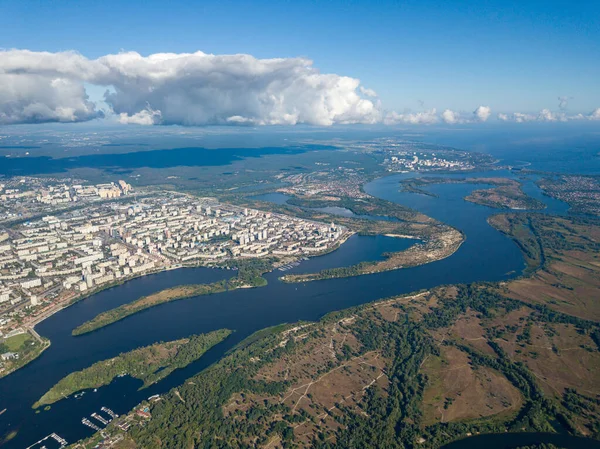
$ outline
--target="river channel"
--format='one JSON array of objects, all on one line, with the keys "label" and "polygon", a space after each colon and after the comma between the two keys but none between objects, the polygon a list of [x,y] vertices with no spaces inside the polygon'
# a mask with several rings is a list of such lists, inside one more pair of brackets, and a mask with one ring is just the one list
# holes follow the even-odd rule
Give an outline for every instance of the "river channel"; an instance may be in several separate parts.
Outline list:
[{"label": "river channel", "polygon": [[[497,210],[463,201],[463,197],[481,185],[465,184],[446,184],[427,187],[437,197],[399,192],[399,180],[408,175],[393,175],[373,181],[364,187],[368,193],[415,209],[453,226],[465,233],[466,241],[455,254],[446,259],[423,266],[351,278],[318,281],[301,284],[286,284],[277,280],[283,273],[277,270],[266,275],[269,284],[263,288],[239,290],[177,301],[152,308],[94,332],[76,337],[71,336],[72,329],[101,312],[159,290],[181,284],[213,282],[234,275],[232,271],[201,268],[190,268],[168,271],[137,279],[94,295],[48,318],[36,327],[37,332],[53,341],[51,347],[35,361],[0,381],[0,410],[7,409],[0,417],[0,435],[18,432],[4,447],[25,448],[54,432],[71,443],[93,432],[80,421],[105,405],[121,415],[150,395],[164,393],[222,357],[225,352],[250,334],[260,329],[282,323],[318,319],[327,313],[394,295],[403,294],[444,284],[504,280],[519,275],[525,266],[517,245],[488,225],[487,218]],[[236,331],[229,338],[209,351],[201,359],[145,390],[137,391],[142,382],[128,377],[119,378],[109,385],[76,399],[71,397],[53,404],[50,410],[36,412],[30,407],[40,396],[65,375],[137,347],[219,329],[228,328]],[[415,241],[382,237],[353,236],[339,250],[303,262],[285,273],[313,272],[324,268],[350,265],[363,260],[377,260],[384,252],[402,250]],[[534,183],[529,181],[527,192],[549,205],[547,212],[565,213],[566,205],[541,195]],[[45,444],[48,449],[59,446],[48,440]],[[468,176],[491,176],[487,173]]]}]

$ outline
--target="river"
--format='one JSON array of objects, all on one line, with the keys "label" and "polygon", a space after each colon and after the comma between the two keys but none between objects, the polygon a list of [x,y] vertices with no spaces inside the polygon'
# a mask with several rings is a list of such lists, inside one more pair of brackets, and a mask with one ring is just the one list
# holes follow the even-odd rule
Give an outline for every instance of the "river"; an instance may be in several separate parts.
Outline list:
[{"label": "river", "polygon": [[[70,336],[72,329],[100,312],[174,285],[215,281],[234,274],[230,271],[201,268],[173,270],[137,279],[90,297],[56,314],[39,324],[35,329],[42,335],[51,339],[53,345],[35,361],[0,381],[0,410],[7,409],[0,417],[0,435],[18,432],[6,447],[24,448],[53,432],[71,442],[90,435],[92,430],[81,424],[81,419],[105,406],[122,415],[147,396],[169,390],[220,358],[229,349],[256,330],[281,323],[318,319],[327,313],[394,295],[403,294],[444,284],[504,280],[518,275],[524,267],[523,259],[515,244],[488,225],[486,219],[497,210],[463,201],[463,197],[480,186],[469,184],[438,185],[427,188],[439,197],[398,192],[398,182],[404,175],[393,175],[366,184],[365,190],[372,195],[408,206],[458,228],[466,234],[467,239],[457,252],[449,258],[423,266],[351,278],[317,281],[304,284],[286,284],[279,281],[280,271],[267,274],[268,286],[255,289],[244,289],[178,301],[152,308],[92,333],[77,337]],[[232,336],[206,353],[201,359],[143,391],[136,391],[141,382],[128,377],[119,378],[111,384],[76,399],[71,397],[52,405],[51,410],[35,413],[30,407],[39,397],[66,374],[86,367],[95,362],[141,346],[219,329],[228,328],[236,331]],[[400,250],[415,242],[411,240],[354,236],[337,251],[303,262],[285,273],[311,272],[324,268],[350,265],[362,260],[377,260],[383,252]],[[565,206],[539,194],[539,198],[550,206],[547,211],[557,213],[565,212]],[[537,189],[533,183],[528,188]]]}]

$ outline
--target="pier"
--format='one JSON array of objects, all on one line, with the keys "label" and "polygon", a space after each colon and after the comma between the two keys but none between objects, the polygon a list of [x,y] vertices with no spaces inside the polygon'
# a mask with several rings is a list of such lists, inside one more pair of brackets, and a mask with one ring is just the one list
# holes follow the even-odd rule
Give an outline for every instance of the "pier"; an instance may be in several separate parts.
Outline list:
[{"label": "pier", "polygon": [[27,449],[45,448],[45,445],[43,443],[49,439],[52,439],[56,441],[60,446],[60,448],[67,446],[68,442],[57,434],[53,433],[31,445],[26,448]]},{"label": "pier", "polygon": [[91,416],[100,422],[105,426],[108,425],[109,421],[108,421],[98,414],[96,413],[92,413]]},{"label": "pier", "polygon": [[111,416],[112,419],[116,419],[119,415],[114,413],[111,409],[103,406],[102,408],[101,406],[101,411],[105,412],[106,413]]},{"label": "pier", "polygon": [[83,418],[81,422],[85,425],[91,428],[96,431],[101,431],[101,428],[96,425],[86,418]]}]

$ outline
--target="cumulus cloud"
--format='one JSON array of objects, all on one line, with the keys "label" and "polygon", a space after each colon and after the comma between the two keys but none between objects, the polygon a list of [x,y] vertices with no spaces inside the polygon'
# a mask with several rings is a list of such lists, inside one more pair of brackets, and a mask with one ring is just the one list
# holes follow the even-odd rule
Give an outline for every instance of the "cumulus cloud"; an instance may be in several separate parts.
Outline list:
[{"label": "cumulus cloud", "polygon": [[362,86],[360,86],[359,89],[362,94],[368,97],[372,97],[374,98],[378,96],[376,92],[372,89],[366,88]]},{"label": "cumulus cloud", "polygon": [[443,121],[448,124],[453,124],[457,123],[461,121],[460,116],[460,114],[456,112],[449,109],[447,109],[443,111],[442,116]]},{"label": "cumulus cloud", "polygon": [[125,113],[119,113],[119,122],[123,124],[127,124],[150,125],[160,124],[162,119],[162,114],[160,110],[153,110],[149,104],[145,109],[132,115]]},{"label": "cumulus cloud", "polygon": [[509,114],[503,113],[498,114],[498,118],[500,121],[522,123],[526,122],[535,121],[537,117],[536,115],[520,113],[521,112],[517,112]]},{"label": "cumulus cloud", "polygon": [[7,74],[0,71],[0,124],[59,122],[75,122],[89,120],[103,116],[103,112],[97,109],[94,103],[89,100],[82,83],[58,76],[50,77],[38,75],[23,76],[11,73]]},{"label": "cumulus cloud", "polygon": [[476,118],[478,121],[483,122],[487,121],[491,114],[491,108],[488,106],[479,106],[473,113]]},{"label": "cumulus cloud", "polygon": [[387,125],[404,124],[434,124],[442,121],[447,124],[463,124],[470,123],[485,122],[491,114],[491,109],[487,106],[480,106],[471,114],[454,111],[450,109],[445,109],[440,115],[435,108],[419,112],[409,112],[401,114],[393,111],[386,114],[384,118],[383,123]]},{"label": "cumulus cloud", "polygon": [[552,122],[561,121],[567,121],[567,116],[562,112],[554,112],[548,109],[542,109],[538,115],[538,121]]},{"label": "cumulus cloud", "polygon": [[[152,125],[165,124],[196,125],[219,124],[242,125],[284,125],[307,124],[326,126],[336,124],[433,124],[437,123],[458,124],[486,122],[492,114],[489,106],[480,106],[471,113],[446,109],[440,115],[434,108],[416,112],[382,114],[380,101],[375,91],[361,85],[359,79],[333,74],[323,74],[306,58],[257,59],[249,54],[215,55],[202,53],[163,53],[143,56],[135,52],[125,52],[89,59],[75,52],[34,52],[26,50],[0,50],[0,124],[56,122],[78,122],[103,117],[105,113],[87,96],[85,85],[104,86],[108,88],[104,100],[113,119],[124,124]],[[600,109],[589,114],[567,115],[565,110],[571,97],[559,97],[559,113],[545,109],[536,114],[513,113],[498,115],[498,120],[520,122],[536,121],[555,122],[574,120],[600,120]]]},{"label": "cumulus cloud", "polygon": [[588,114],[584,114],[568,115],[564,112],[560,111],[561,112],[552,111],[548,109],[542,109],[539,113],[535,114],[522,113],[518,112],[508,114],[504,113],[497,114],[500,121],[520,123],[533,122],[565,122],[577,120],[600,120],[600,108],[597,109]]},{"label": "cumulus cloud", "polygon": [[106,93],[105,100],[122,123],[194,125],[240,123],[264,125],[304,123],[318,125],[375,123],[381,120],[381,114],[377,104],[365,97],[374,97],[376,92],[361,86],[358,79],[332,74],[321,74],[308,59],[298,58],[259,59],[249,55],[213,55],[200,52],[189,54],[154,54],[146,57],[134,52],[126,52],[90,60],[74,52],[55,53],[8,50],[0,53],[0,123],[14,123],[42,121],[82,121],[95,117],[99,114],[87,98],[83,83],[112,87],[112,91]]},{"label": "cumulus cloud", "polygon": [[435,108],[421,112],[400,114],[394,111],[387,113],[384,119],[384,124],[388,125],[405,124],[433,124],[439,121]]},{"label": "cumulus cloud", "polygon": [[488,106],[479,106],[470,116],[462,114],[459,112],[448,109],[444,110],[442,114],[442,119],[445,123],[450,124],[459,124],[470,123],[483,122],[487,121],[491,114],[491,108]]}]

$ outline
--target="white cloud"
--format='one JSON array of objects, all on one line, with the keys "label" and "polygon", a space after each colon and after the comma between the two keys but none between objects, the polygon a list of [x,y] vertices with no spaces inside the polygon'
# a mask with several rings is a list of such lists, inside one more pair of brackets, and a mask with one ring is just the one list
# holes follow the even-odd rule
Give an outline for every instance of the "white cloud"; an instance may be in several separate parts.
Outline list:
[{"label": "white cloud", "polygon": [[600,108],[599,108],[588,114],[567,115],[564,111],[557,112],[547,109],[543,109],[537,114],[530,114],[517,112],[508,114],[504,113],[499,113],[497,118],[501,121],[518,123],[533,122],[565,122],[577,120],[600,120]]},{"label": "white cloud", "polygon": [[160,110],[153,110],[149,104],[145,109],[132,115],[128,115],[127,113],[119,113],[119,122],[122,124],[126,124],[151,125],[160,124],[162,119],[162,114]]},{"label": "white cloud", "polygon": [[[74,121],[87,120],[98,115],[92,103],[87,100],[82,82],[113,88],[104,98],[122,123],[203,125],[208,124],[249,123],[261,125],[306,123],[316,125],[375,123],[381,120],[381,114],[377,104],[365,97],[376,95],[374,91],[361,87],[358,79],[332,74],[322,74],[312,65],[312,61],[300,58],[258,59],[248,55],[212,55],[199,52],[191,54],[155,54],[145,57],[133,52],[104,56],[93,61],[73,52],[53,53],[10,50],[0,53],[0,123],[14,123],[44,121]],[[63,80],[71,89],[52,85],[55,79]],[[149,103],[154,109],[146,109]]]},{"label": "white cloud", "polygon": [[535,121],[537,117],[536,115],[520,113],[519,111],[514,113],[508,114],[502,113],[498,114],[498,119],[502,121],[510,122],[510,121],[518,123],[522,123],[526,122]]},{"label": "white cloud", "polygon": [[484,122],[488,119],[491,114],[491,108],[488,106],[479,106],[471,115],[466,117],[459,112],[448,109],[444,110],[442,114],[442,119],[445,123],[450,124],[460,124],[480,122]]},{"label": "white cloud", "polygon": [[[104,108],[108,107],[118,123],[147,125],[168,124],[195,125],[218,124],[245,125],[284,125],[307,124],[326,126],[337,124],[434,124],[442,121],[449,124],[479,123],[487,121],[491,115],[490,106],[480,106],[471,113],[446,109],[440,115],[434,108],[418,112],[390,112],[384,115],[376,92],[361,85],[359,79],[333,74],[322,74],[309,59],[299,58],[258,59],[246,54],[216,55],[201,53],[163,53],[143,56],[133,51],[108,55],[92,60],[74,52],[34,52],[26,50],[0,50],[0,124],[52,122],[77,122],[103,117],[104,112],[88,98],[85,87],[106,89]],[[536,114],[513,113],[497,115],[500,121],[526,122],[533,121],[557,122],[573,120],[600,120],[600,109],[588,114],[567,115],[565,111],[556,112],[545,109]],[[559,97],[559,107],[566,109],[570,97]]]},{"label": "white cloud", "polygon": [[460,114],[456,112],[449,109],[447,109],[443,111],[442,116],[443,121],[448,124],[454,124],[462,121],[460,118]]},{"label": "white cloud", "polygon": [[89,120],[103,116],[102,111],[97,110],[96,106],[89,100],[81,83],[70,79],[57,76],[49,77],[38,75],[23,76],[15,74],[5,74],[0,71],[0,124],[54,122],[73,122]]},{"label": "white cloud", "polygon": [[362,86],[361,85],[359,89],[362,94],[368,97],[373,97],[373,98],[378,96],[376,92],[372,89],[366,88]]},{"label": "white cloud", "polygon": [[548,109],[542,109],[538,115],[538,121],[554,122],[559,121],[567,121],[567,119],[566,115],[562,112],[555,112],[551,111]]},{"label": "white cloud", "polygon": [[488,119],[491,115],[491,108],[488,106],[479,106],[473,113],[477,120],[483,122],[487,121]]},{"label": "white cloud", "polygon": [[408,113],[400,114],[394,111],[387,113],[384,119],[384,124],[388,125],[405,124],[433,124],[439,121],[435,108],[421,112],[413,113]]}]

